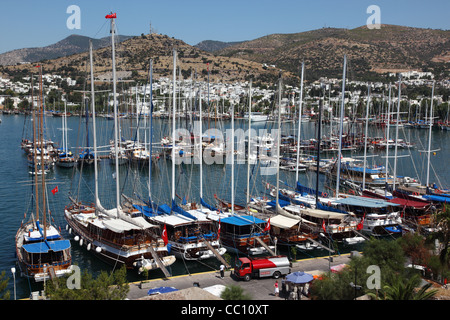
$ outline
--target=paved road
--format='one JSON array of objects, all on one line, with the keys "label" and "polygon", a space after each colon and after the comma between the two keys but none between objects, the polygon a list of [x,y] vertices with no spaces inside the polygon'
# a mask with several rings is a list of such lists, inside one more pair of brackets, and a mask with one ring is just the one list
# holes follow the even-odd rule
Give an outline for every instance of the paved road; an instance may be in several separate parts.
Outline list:
[{"label": "paved road", "polygon": [[[222,280],[218,271],[213,271],[198,274],[178,276],[167,279],[158,279],[147,281],[142,289],[140,283],[141,282],[131,283],[129,292],[127,298],[132,300],[141,298],[147,296],[148,289],[163,286],[167,286],[174,287],[180,290],[197,286],[203,288],[219,284],[227,285],[232,284],[236,284],[242,287],[245,293],[248,293],[252,298],[252,300],[284,300],[284,297],[277,297],[273,295],[275,281],[273,278],[253,279],[247,282],[237,279],[231,275],[232,271],[225,272],[225,276]],[[327,257],[308,259],[297,261],[292,264],[292,272],[298,271],[311,272],[315,273],[328,271],[330,266],[348,263],[350,258],[350,254],[344,254],[346,255],[334,256],[331,263]],[[281,279],[279,279],[280,287],[281,292]]]}]

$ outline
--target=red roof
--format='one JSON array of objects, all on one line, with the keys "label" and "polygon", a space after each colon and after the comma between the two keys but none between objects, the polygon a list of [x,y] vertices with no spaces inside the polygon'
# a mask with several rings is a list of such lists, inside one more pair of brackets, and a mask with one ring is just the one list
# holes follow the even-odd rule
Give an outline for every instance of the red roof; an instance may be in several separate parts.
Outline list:
[{"label": "red roof", "polygon": [[420,201],[416,201],[400,198],[394,198],[387,201],[389,202],[401,205],[401,206],[412,207],[417,208],[415,209],[420,209],[424,208],[429,205],[429,203]]}]

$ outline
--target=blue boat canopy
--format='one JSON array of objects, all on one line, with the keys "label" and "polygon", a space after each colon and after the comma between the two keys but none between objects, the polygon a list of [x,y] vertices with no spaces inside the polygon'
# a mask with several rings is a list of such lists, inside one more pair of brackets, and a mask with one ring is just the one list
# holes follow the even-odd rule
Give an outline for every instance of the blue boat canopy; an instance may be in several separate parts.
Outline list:
[{"label": "blue boat canopy", "polygon": [[210,205],[203,200],[203,198],[200,198],[201,205],[209,209],[210,210],[215,211],[219,211],[216,208],[211,205]]},{"label": "blue boat canopy", "polygon": [[[288,201],[283,200],[279,198],[279,201],[278,202],[280,207],[284,207],[289,205],[292,204]],[[267,203],[267,205],[268,205],[275,208],[276,206],[276,201],[274,200]]]},{"label": "blue boat canopy", "polygon": [[342,205],[355,206],[373,208],[383,208],[393,206],[400,206],[397,204],[385,201],[381,199],[379,199],[357,196],[351,196],[346,198],[335,201],[333,202]]},{"label": "blue boat canopy", "polygon": [[427,199],[425,200],[440,202],[448,203],[450,202],[450,198],[446,196],[428,195],[423,195],[422,198]]},{"label": "blue boat canopy", "polygon": [[25,250],[29,253],[48,253],[49,250],[56,252],[62,251],[70,248],[70,241],[68,240],[61,240],[57,241],[52,241],[40,242],[23,245],[24,250]]},{"label": "blue boat canopy", "polygon": [[225,218],[220,220],[222,222],[220,223],[225,223],[234,225],[239,226],[244,226],[256,224],[265,223],[267,222],[253,216],[247,215],[244,216],[233,216]]}]

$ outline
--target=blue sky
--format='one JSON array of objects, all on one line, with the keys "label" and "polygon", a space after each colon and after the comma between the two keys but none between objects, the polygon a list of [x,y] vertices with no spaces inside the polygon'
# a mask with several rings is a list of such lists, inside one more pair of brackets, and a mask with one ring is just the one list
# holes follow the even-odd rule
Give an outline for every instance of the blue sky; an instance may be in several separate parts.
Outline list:
[{"label": "blue sky", "polygon": [[[112,0],[20,0],[12,1],[0,0],[0,53],[21,48],[46,46],[63,39],[73,33],[97,38],[110,35],[104,16],[111,11],[117,12],[117,24],[119,35],[138,35],[149,32],[150,22],[157,32],[182,40],[193,46],[203,40],[235,41],[250,40],[274,33],[296,33],[325,27],[354,28],[364,25],[371,14],[366,13],[367,7],[374,4],[380,7],[382,24],[391,24],[434,29],[450,29],[450,0],[444,0],[326,0],[228,0],[224,1],[208,0],[130,0],[126,1]],[[71,14],[65,13],[70,5],[77,5],[80,9],[81,29],[68,29],[66,23]]]}]

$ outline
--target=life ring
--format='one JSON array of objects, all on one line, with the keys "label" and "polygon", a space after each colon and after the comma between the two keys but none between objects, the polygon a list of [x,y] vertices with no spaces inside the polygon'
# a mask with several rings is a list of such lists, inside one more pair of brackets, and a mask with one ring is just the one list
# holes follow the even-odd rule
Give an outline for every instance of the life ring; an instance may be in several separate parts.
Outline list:
[{"label": "life ring", "polygon": [[418,192],[414,192],[413,195],[418,196],[419,195]]},{"label": "life ring", "polygon": [[355,194],[355,191],[353,189],[349,189],[349,193],[354,194]]},{"label": "life ring", "polygon": [[325,192],[324,193],[323,191],[322,196],[326,198],[328,197],[328,194]]}]

